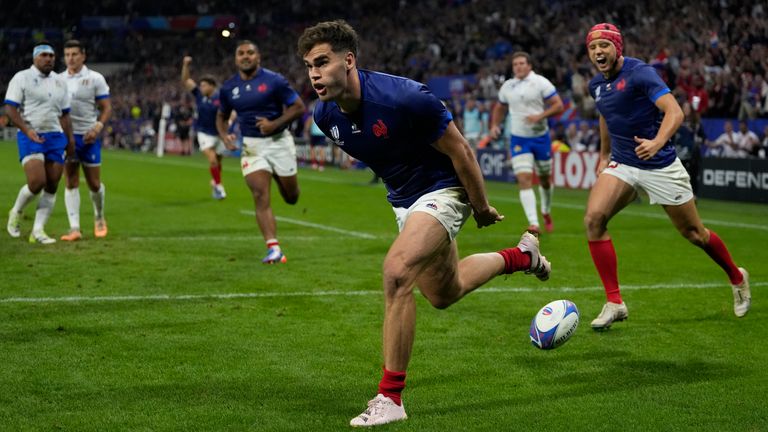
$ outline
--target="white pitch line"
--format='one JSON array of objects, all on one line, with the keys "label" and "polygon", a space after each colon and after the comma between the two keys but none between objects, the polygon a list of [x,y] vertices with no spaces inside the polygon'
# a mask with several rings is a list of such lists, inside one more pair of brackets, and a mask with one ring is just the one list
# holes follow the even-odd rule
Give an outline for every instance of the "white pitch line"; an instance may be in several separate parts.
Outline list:
[{"label": "white pitch line", "polygon": [[[162,294],[141,296],[141,295],[96,296],[44,297],[13,297],[0,299],[0,303],[65,303],[90,302],[157,301],[212,300],[303,297],[344,297],[378,295],[382,295],[381,290],[360,290],[356,291],[319,291],[285,292],[228,293],[218,294],[199,294],[177,295]],[[603,288],[598,286],[588,287],[576,287],[562,286],[560,287],[481,287],[475,292],[480,293],[518,293],[541,292],[600,292]],[[695,289],[728,288],[727,283],[704,283],[702,284],[663,284],[641,285],[623,285],[621,290],[688,289]],[[751,283],[752,287],[761,286],[768,286],[768,282]]]},{"label": "white pitch line", "polygon": [[[128,237],[127,240],[132,241],[223,241],[230,242],[234,241],[253,242],[255,241],[260,242],[263,240],[254,233],[252,234],[234,235],[210,236],[204,235],[196,236],[190,235],[170,236],[136,236]],[[326,241],[330,238],[327,236],[301,236],[281,235],[279,239],[288,239],[298,241]]]},{"label": "white pitch line", "polygon": [[[761,225],[728,221],[713,219],[703,218],[702,222],[708,225],[712,225],[768,231],[768,224]],[[619,214],[629,215],[654,219],[669,220],[668,216],[664,213],[650,213],[628,209],[624,209]],[[564,208],[584,211],[585,205],[562,203],[555,203],[550,204],[554,207]],[[498,201],[520,203],[519,199],[508,197],[494,195],[489,197],[491,201]]]},{"label": "white pitch line", "polygon": [[[275,216],[276,220],[281,222],[314,228],[338,233],[354,237],[366,239],[377,239],[378,237],[372,234],[366,233],[364,232],[347,230],[326,225],[283,217],[281,216]],[[240,213],[252,216],[256,215],[254,211],[246,210],[241,210]]]}]

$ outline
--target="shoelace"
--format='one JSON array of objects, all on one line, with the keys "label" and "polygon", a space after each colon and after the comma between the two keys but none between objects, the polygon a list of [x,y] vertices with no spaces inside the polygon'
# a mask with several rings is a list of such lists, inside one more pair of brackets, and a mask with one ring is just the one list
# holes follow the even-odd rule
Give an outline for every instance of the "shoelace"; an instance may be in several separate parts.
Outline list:
[{"label": "shoelace", "polygon": [[377,397],[377,398],[373,399],[368,402],[368,409],[364,412],[371,417],[373,417],[380,413],[384,409],[385,401]]}]

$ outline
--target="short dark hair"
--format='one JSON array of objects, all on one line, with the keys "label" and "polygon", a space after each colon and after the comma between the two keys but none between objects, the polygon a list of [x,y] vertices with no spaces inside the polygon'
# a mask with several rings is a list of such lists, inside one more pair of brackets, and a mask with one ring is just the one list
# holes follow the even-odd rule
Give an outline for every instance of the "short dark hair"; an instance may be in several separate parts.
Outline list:
[{"label": "short dark hair", "polygon": [[517,51],[512,54],[512,58],[513,60],[516,58],[521,57],[525,58],[528,64],[532,65],[531,57],[529,53],[522,51]]},{"label": "short dark hair", "polygon": [[209,75],[206,75],[200,78],[201,83],[202,82],[206,82],[212,86],[214,87],[217,85],[217,81],[216,80],[213,76]]},{"label": "short dark hair", "polygon": [[236,51],[238,47],[244,45],[253,45],[256,51],[259,52],[259,49],[257,44],[250,40],[244,39],[245,40],[241,40],[237,41],[236,46]]},{"label": "short dark hair", "polygon": [[33,45],[33,48],[44,45],[53,46],[48,40],[40,40]]},{"label": "short dark hair", "polygon": [[355,30],[344,20],[333,20],[319,23],[312,27],[306,28],[298,41],[298,54],[302,57],[318,44],[328,43],[334,52],[350,51],[357,57],[358,49],[358,36]]},{"label": "short dark hair", "polygon": [[86,52],[85,46],[80,41],[75,39],[71,39],[71,40],[66,41],[64,45],[64,49],[69,48],[77,48],[81,51],[80,52],[85,54]]}]

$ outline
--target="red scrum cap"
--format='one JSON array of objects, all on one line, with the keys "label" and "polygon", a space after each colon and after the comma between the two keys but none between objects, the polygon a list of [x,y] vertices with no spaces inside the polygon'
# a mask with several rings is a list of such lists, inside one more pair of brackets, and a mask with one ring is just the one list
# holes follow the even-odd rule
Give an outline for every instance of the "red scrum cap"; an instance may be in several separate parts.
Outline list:
[{"label": "red scrum cap", "polygon": [[610,42],[614,45],[617,51],[617,57],[621,57],[623,50],[623,38],[620,30],[615,25],[608,23],[601,23],[593,26],[589,31],[586,37],[586,44],[589,45],[593,40],[600,39],[608,40]]}]

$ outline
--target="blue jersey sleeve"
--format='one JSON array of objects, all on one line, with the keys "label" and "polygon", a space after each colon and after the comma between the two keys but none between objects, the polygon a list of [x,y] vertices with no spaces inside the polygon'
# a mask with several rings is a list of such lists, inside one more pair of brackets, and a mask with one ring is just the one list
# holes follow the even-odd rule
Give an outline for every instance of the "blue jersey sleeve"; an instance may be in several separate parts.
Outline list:
[{"label": "blue jersey sleeve", "polygon": [[637,87],[643,90],[647,97],[654,103],[662,96],[665,94],[670,93],[670,90],[661,78],[652,67],[648,65],[644,65],[635,72],[633,78]]},{"label": "blue jersey sleeve", "polygon": [[449,124],[452,120],[452,116],[440,100],[429,90],[427,86],[422,84],[418,90],[409,92],[406,96],[401,99],[401,108],[408,116],[411,120],[412,130],[426,143],[431,144],[437,141],[445,132]]}]

